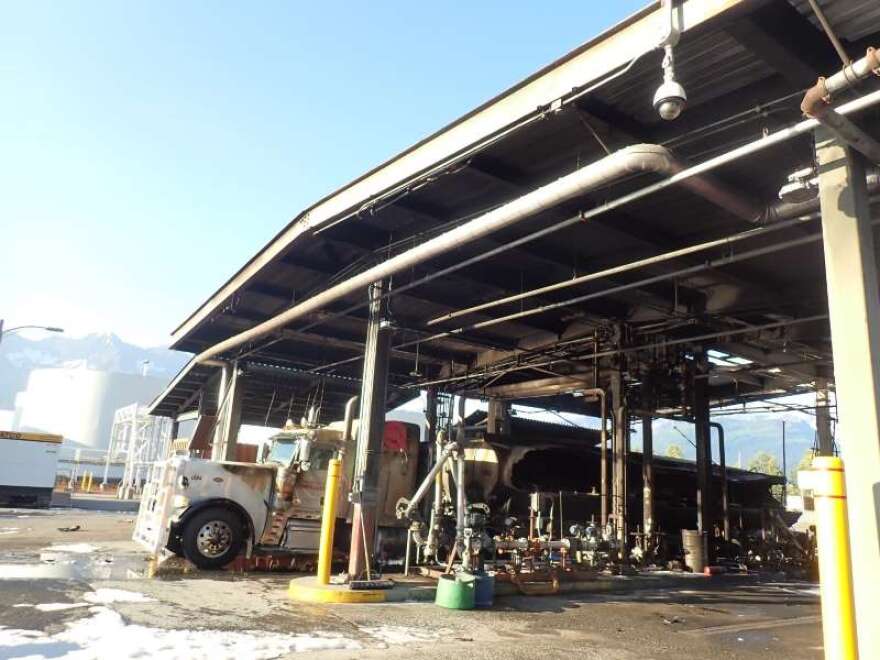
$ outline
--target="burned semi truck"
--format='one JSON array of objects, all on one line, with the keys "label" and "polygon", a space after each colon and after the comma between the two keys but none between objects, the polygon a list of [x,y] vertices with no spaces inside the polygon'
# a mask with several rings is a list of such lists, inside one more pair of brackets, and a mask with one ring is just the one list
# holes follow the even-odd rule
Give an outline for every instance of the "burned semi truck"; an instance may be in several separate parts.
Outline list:
[{"label": "burned semi truck", "polygon": [[[354,444],[357,434],[357,422],[326,425],[288,425],[272,439],[256,463],[217,461],[185,455],[172,456],[157,466],[152,480],[145,485],[133,539],[160,559],[178,554],[204,570],[221,568],[240,555],[269,554],[288,557],[287,566],[294,567],[298,558],[314,556],[318,550],[325,480],[331,458],[343,456],[337,524],[344,531],[351,523],[351,505],[347,498],[354,471]],[[404,530],[394,514],[396,501],[415,487],[421,426],[396,420],[390,415],[384,429],[379,496],[379,537],[404,539]]]}]

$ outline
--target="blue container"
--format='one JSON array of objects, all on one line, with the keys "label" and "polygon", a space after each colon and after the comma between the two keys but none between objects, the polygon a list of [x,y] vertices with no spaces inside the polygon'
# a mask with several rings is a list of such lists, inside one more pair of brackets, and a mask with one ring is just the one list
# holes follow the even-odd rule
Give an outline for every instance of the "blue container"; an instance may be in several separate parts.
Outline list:
[{"label": "blue container", "polygon": [[488,608],[492,606],[494,602],[495,579],[494,574],[489,574],[481,571],[474,573],[475,583],[475,608]]}]

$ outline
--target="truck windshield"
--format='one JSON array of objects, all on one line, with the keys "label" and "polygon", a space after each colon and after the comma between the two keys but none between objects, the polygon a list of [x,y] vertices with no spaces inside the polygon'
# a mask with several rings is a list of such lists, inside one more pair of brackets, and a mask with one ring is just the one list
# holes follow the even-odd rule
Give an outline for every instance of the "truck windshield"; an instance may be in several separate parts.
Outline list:
[{"label": "truck windshield", "polygon": [[298,445],[298,440],[276,440],[273,444],[270,452],[266,460],[268,462],[274,462],[283,465],[289,465]]}]

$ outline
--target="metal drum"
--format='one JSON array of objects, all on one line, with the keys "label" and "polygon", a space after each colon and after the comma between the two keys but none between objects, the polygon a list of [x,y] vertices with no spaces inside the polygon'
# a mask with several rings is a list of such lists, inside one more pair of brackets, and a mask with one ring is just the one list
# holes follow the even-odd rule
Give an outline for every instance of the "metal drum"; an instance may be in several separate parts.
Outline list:
[{"label": "metal drum", "polygon": [[703,573],[705,568],[708,563],[707,548],[707,533],[696,530],[681,529],[685,565],[694,573]]}]

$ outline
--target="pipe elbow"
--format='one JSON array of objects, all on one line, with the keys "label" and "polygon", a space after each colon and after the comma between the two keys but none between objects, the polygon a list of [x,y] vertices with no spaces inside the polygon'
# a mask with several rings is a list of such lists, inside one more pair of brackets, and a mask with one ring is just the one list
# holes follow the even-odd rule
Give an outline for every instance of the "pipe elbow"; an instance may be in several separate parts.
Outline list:
[{"label": "pipe elbow", "polygon": [[681,168],[675,158],[669,150],[661,145],[651,144],[636,144],[624,148],[617,152],[623,167],[629,173],[648,173],[671,174]]},{"label": "pipe elbow", "polygon": [[822,115],[824,111],[829,105],[830,95],[825,83],[825,78],[819,77],[815,85],[807,90],[801,103],[800,108],[804,115],[814,118]]}]

